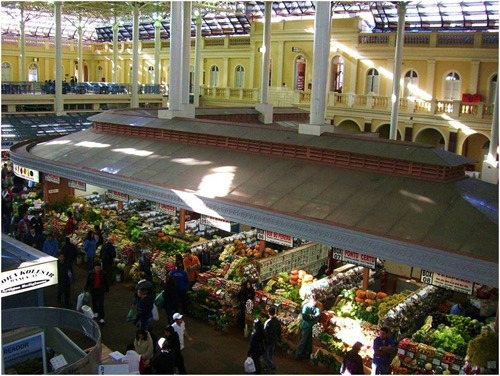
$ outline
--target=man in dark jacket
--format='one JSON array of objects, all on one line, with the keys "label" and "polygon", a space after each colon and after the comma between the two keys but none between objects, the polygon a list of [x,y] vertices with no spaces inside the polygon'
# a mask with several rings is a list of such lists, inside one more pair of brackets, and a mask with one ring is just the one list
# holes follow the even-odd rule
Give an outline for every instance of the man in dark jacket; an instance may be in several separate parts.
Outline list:
[{"label": "man in dark jacket", "polygon": [[114,246],[110,238],[108,237],[102,247],[101,252],[101,258],[103,267],[103,271],[107,278],[110,284],[112,284],[113,268],[114,260],[116,256],[116,251]]},{"label": "man in dark jacket", "polygon": [[150,363],[154,374],[174,374],[175,370],[175,352],[171,349],[169,341],[164,338],[160,338],[158,342],[158,346],[160,347],[160,353],[153,358]]},{"label": "man in dark jacket", "polygon": [[346,375],[360,375],[364,374],[364,371],[362,359],[359,353],[360,349],[362,348],[363,344],[359,342],[357,342],[353,345],[352,349],[347,352],[344,358],[341,369],[341,374]]},{"label": "man in dark jacket", "polygon": [[104,309],[104,298],[105,292],[109,292],[109,286],[105,275],[102,271],[101,263],[96,262],[92,271],[88,275],[85,287],[85,291],[89,291],[91,295],[92,299],[92,307],[94,311],[94,316],[100,324],[105,324],[104,317],[105,316]]},{"label": "man in dark jacket", "polygon": [[177,368],[177,374],[187,374],[181,349],[181,347],[178,333],[175,330],[171,325],[165,326],[164,333],[165,337],[169,344],[169,346],[175,354],[175,368]]},{"label": "man in dark jacket", "polygon": [[281,324],[276,317],[276,309],[273,305],[268,309],[269,318],[264,324],[264,329],[266,336],[265,348],[263,356],[264,362],[264,370],[267,371],[272,370],[276,370],[276,366],[272,359],[277,344],[281,342]]},{"label": "man in dark jacket", "polygon": [[74,270],[74,266],[77,256],[77,247],[71,242],[69,237],[65,237],[65,242],[60,251],[64,254],[65,258],[65,262],[67,263],[69,271],[71,272],[71,280],[73,283],[76,279],[76,275]]},{"label": "man in dark jacket", "polygon": [[70,301],[71,281],[69,273],[68,265],[66,261],[63,253],[58,253],[58,261],[57,265],[58,273],[58,285],[57,300],[60,305],[61,303],[61,298],[64,294],[64,308],[70,308]]},{"label": "man in dark jacket", "polygon": [[150,332],[151,330],[153,318],[152,312],[155,298],[153,293],[149,290],[143,288],[139,288],[137,292],[138,299],[136,307],[137,315],[136,319],[134,322],[138,329],[146,330]]}]

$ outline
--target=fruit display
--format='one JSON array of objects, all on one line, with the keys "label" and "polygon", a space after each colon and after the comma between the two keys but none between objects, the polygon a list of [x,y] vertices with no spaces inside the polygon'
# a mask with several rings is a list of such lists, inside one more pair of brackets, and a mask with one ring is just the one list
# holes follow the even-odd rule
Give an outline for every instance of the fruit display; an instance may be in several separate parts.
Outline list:
[{"label": "fruit display", "polygon": [[499,352],[499,335],[493,330],[486,326],[478,336],[470,341],[467,348],[467,355],[471,362],[481,367],[487,367],[489,361],[497,362],[495,363],[498,364]]}]

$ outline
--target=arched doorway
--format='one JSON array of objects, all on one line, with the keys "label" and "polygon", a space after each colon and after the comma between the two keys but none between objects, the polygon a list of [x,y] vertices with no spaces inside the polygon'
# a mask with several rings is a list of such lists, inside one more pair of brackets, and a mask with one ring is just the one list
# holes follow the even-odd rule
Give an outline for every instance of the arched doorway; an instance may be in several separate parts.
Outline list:
[{"label": "arched doorway", "polygon": [[488,154],[490,141],[484,134],[476,133],[471,135],[466,138],[463,144],[462,151],[462,155],[469,158],[476,160],[477,162],[473,164],[474,167],[474,171],[481,171],[482,165],[482,161],[484,160],[484,156]]},{"label": "arched doorway", "polygon": [[219,76],[219,68],[217,65],[213,65],[210,70],[210,87],[216,87],[218,86]]},{"label": "arched doorway", "polygon": [[428,128],[421,131],[417,134],[415,138],[415,142],[434,146],[439,149],[443,149],[444,150],[446,146],[446,142],[442,134],[438,131],[434,129]]},{"label": "arched doorway", "polygon": [[334,56],[332,60],[331,69],[331,78],[330,91],[337,92],[341,93],[343,88],[344,74],[344,58],[341,56]]},{"label": "arched doorway", "polygon": [[3,64],[2,62],[1,72],[1,76],[2,82],[7,82],[12,80],[12,76],[11,78],[12,72],[11,66],[8,62],[4,62]]},{"label": "arched doorway", "polygon": [[[386,139],[390,139],[390,124],[383,124],[376,129],[376,131],[379,135],[379,138]],[[397,129],[397,140],[401,140],[402,138],[399,129]]]},{"label": "arched doorway", "polygon": [[243,66],[241,65],[237,65],[235,69],[235,80],[234,87],[237,88],[242,88],[244,87],[245,77],[245,70]]},{"label": "arched doorway", "polygon": [[372,93],[376,95],[378,95],[379,89],[380,78],[378,70],[374,68],[372,68],[367,71],[366,80],[366,86],[365,93],[368,94]]},{"label": "arched doorway", "polygon": [[28,70],[28,81],[31,82],[38,82],[38,65],[33,63],[29,65]]},{"label": "arched doorway", "polygon": [[354,133],[358,133],[362,132],[362,130],[358,124],[355,121],[351,120],[344,120],[337,125],[340,128],[342,128],[350,131]]},{"label": "arched doorway", "polygon": [[444,100],[457,100],[461,99],[461,80],[460,75],[456,72],[450,72],[445,77],[443,86],[444,90]]}]

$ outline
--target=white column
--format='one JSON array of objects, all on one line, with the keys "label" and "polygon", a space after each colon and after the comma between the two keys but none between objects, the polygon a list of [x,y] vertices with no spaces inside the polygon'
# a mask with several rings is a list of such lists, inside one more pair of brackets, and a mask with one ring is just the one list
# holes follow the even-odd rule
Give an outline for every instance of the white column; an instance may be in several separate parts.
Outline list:
[{"label": "white column", "polygon": [[482,165],[481,180],[494,184],[498,184],[499,180],[499,162],[497,161],[499,141],[498,139],[499,135],[499,109],[498,104],[499,98],[499,90],[497,86],[495,93],[494,110],[492,122],[490,144],[488,154]]},{"label": "white column", "polygon": [[20,36],[20,50],[21,48],[20,55],[20,72],[19,81],[23,81],[23,82],[27,81],[27,75],[26,70],[27,72],[26,61],[26,55],[25,32],[25,24],[22,3],[21,5],[21,21],[19,22]]},{"label": "white column", "polygon": [[331,5],[330,1],[316,1],[315,24],[313,58],[313,70],[310,114],[310,124],[299,124],[299,133],[318,135],[327,130],[333,131],[333,127],[325,124],[327,87],[328,67],[330,47],[331,19]]},{"label": "white column", "polygon": [[191,37],[191,1],[182,2],[183,7],[182,28],[182,66],[181,70],[182,74],[181,87],[181,102],[183,106],[189,105],[190,73],[190,59]]},{"label": "white column", "polygon": [[474,94],[476,94],[478,90],[478,86],[480,67],[480,62],[478,61],[472,61],[471,64],[470,78],[469,93]]},{"label": "white column", "polygon": [[161,22],[158,18],[154,23],[155,31],[155,42],[154,46],[155,46],[154,68],[154,84],[157,85],[160,83],[160,55],[161,43],[160,32]]},{"label": "white column", "polygon": [[398,23],[396,41],[395,57],[393,79],[393,90],[391,98],[392,103],[389,139],[393,140],[397,140],[397,129],[399,110],[400,88],[403,46],[404,38],[404,31],[406,8],[406,3],[402,2],[398,2],[397,6],[398,12]]},{"label": "white column", "polygon": [[54,4],[55,30],[55,72],[56,70],[55,79],[55,112],[56,116],[64,115],[64,107],[62,93],[62,34],[61,30],[62,5],[60,1],[55,1]]},{"label": "white column", "polygon": [[118,82],[118,32],[119,26],[115,15],[115,21],[112,26],[113,30],[113,40],[112,67],[112,79],[114,83]]},{"label": "white column", "polygon": [[265,4],[262,50],[261,81],[261,94],[260,103],[256,105],[255,109],[260,113],[259,120],[265,124],[270,124],[273,120],[273,106],[267,102],[269,102],[269,75],[270,63],[271,41],[271,18],[272,2],[265,2]]},{"label": "white column", "polygon": [[159,118],[171,119],[180,114],[181,110],[181,100],[182,48],[183,44],[182,43],[182,3],[177,1],[171,1],[171,12],[170,35],[170,64],[169,79],[168,102],[168,110],[159,110],[158,113]]},{"label": "white column", "polygon": [[200,14],[196,18],[196,34],[194,66],[194,103],[195,107],[199,107],[199,103],[201,76],[200,78],[201,68],[201,62],[200,57],[202,38],[201,32],[201,28],[202,20]]},{"label": "white column", "polygon": [[132,57],[132,74],[131,91],[132,89],[131,98],[131,107],[134,108],[139,107],[138,88],[138,80],[139,58],[139,5],[133,3],[133,35],[132,48],[133,52]]},{"label": "white column", "polygon": [[79,25],[77,29],[78,35],[78,49],[77,53],[78,59],[77,57],[78,64],[78,68],[77,79],[78,83],[83,81],[83,35],[82,26]]}]

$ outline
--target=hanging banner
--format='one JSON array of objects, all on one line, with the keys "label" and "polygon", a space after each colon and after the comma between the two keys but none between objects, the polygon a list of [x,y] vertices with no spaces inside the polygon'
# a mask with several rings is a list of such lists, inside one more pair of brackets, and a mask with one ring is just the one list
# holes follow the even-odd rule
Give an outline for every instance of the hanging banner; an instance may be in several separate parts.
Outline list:
[{"label": "hanging banner", "polygon": [[176,215],[176,207],[160,203],[153,205],[153,210],[159,211],[165,214],[173,216]]},{"label": "hanging banner", "polygon": [[69,180],[68,183],[68,187],[76,189],[82,191],[86,191],[86,183],[72,180]]},{"label": "hanging banner", "polygon": [[114,191],[109,190],[107,193],[107,197],[118,201],[127,202],[129,201],[129,195],[125,194],[120,192]]},{"label": "hanging banner", "polygon": [[39,172],[36,170],[31,169],[17,165],[18,164],[13,164],[13,171],[15,175],[24,179],[27,180],[35,182],[39,182]]},{"label": "hanging banner", "polygon": [[221,229],[225,231],[230,232],[231,228],[231,223],[225,219],[219,218],[203,215],[201,215],[200,220],[200,224],[215,227]]},{"label": "hanging banner", "polygon": [[336,260],[345,262],[365,267],[372,269],[375,269],[376,258],[372,256],[353,251],[340,249],[341,248],[333,248],[333,259]]},{"label": "hanging banner", "polygon": [[60,184],[60,177],[55,175],[49,174],[44,174],[44,180],[48,182],[51,182],[56,184]]},{"label": "hanging banner", "polygon": [[257,235],[257,239],[262,240],[287,247],[293,247],[293,237],[289,235],[283,234],[276,232],[265,230],[258,230]]},{"label": "hanging banner", "polygon": [[471,295],[473,291],[473,282],[454,277],[447,276],[439,273],[422,270],[421,273],[421,282],[443,288]]}]

